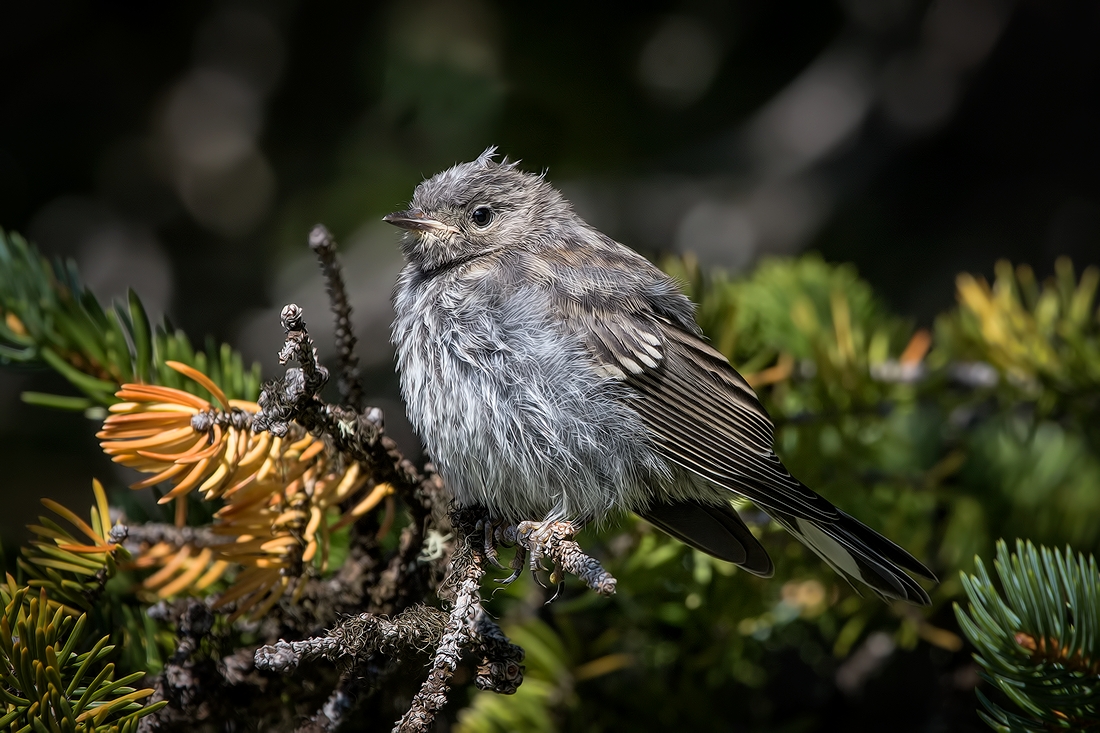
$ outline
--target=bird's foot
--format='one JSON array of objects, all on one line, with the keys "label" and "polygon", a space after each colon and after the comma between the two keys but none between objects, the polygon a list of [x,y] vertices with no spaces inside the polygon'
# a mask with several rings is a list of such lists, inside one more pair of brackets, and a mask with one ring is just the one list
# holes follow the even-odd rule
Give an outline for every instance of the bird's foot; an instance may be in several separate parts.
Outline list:
[{"label": "bird's foot", "polygon": [[577,575],[591,588],[602,595],[612,595],[615,591],[616,580],[593,558],[585,554],[573,538],[580,529],[572,522],[560,520],[548,520],[543,522],[525,521],[501,530],[499,537],[504,542],[517,545],[517,553],[511,564],[514,573],[505,581],[512,582],[519,576],[526,558],[535,577],[541,568],[541,560],[545,558],[551,561],[550,582],[558,586],[557,598],[565,573]]},{"label": "bird's foot", "polygon": [[533,574],[541,569],[545,570],[541,562],[543,558],[549,558],[554,566],[549,570],[551,583],[558,584],[562,581],[562,575],[554,556],[554,548],[559,547],[563,541],[572,540],[578,530],[572,522],[561,520],[554,521],[549,520],[541,522],[528,521],[520,522],[515,528],[516,544],[528,551],[530,559],[530,568]]},{"label": "bird's foot", "polygon": [[[528,550],[524,545],[519,543],[517,536],[517,526],[508,524],[502,520],[494,518],[486,511],[485,514],[477,519],[474,525],[475,536],[480,535],[482,543],[482,552],[487,561],[498,568],[511,570],[511,575],[497,582],[503,586],[508,586],[520,577],[525,566],[528,556]],[[502,565],[499,558],[498,544],[517,547],[515,553],[507,568]],[[532,555],[531,570],[536,571],[535,560]]]},{"label": "bird's foot", "polygon": [[[559,594],[565,574],[572,574],[581,578],[588,586],[602,595],[612,595],[615,591],[616,580],[593,558],[585,554],[573,539],[580,527],[572,522],[563,520],[525,521],[512,525],[493,518],[486,510],[472,509],[456,514],[456,522],[467,527],[470,539],[480,545],[481,554],[487,561],[501,568],[497,545],[516,546],[516,552],[509,564],[510,575],[499,582],[506,586],[517,580],[527,566],[538,580],[540,571],[548,571],[550,582],[558,586]],[[544,557],[551,564],[549,569],[542,567]]]}]

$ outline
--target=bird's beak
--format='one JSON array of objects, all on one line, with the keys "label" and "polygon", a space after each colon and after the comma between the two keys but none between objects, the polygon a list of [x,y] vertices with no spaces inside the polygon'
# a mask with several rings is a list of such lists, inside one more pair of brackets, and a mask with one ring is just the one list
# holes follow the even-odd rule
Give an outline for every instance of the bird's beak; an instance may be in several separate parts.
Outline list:
[{"label": "bird's beak", "polygon": [[458,234],[459,230],[427,216],[422,210],[415,208],[404,211],[395,212],[384,216],[382,220],[393,225],[407,230],[437,233],[447,233]]}]

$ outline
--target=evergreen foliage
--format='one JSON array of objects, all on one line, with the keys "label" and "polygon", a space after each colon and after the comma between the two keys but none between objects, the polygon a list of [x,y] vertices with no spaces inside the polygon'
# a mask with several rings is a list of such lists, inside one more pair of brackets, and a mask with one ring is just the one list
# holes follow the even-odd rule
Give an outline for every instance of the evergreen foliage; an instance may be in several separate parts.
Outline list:
[{"label": "evergreen foliage", "polygon": [[108,580],[116,574],[118,567],[117,556],[128,557],[128,553],[111,537],[109,507],[104,489],[98,481],[93,481],[93,487],[96,503],[91,512],[91,523],[86,523],[67,508],[48,498],[43,498],[42,503],[73,526],[81,536],[74,536],[72,531],[48,517],[39,517],[39,523],[28,526],[37,538],[24,547],[17,566],[25,575],[28,586],[48,591],[51,604],[63,604],[67,613],[76,616],[78,608],[89,612],[98,600]]},{"label": "evergreen foliage", "polygon": [[56,731],[66,733],[130,733],[135,730],[139,719],[154,712],[167,703],[157,703],[143,707],[137,702],[153,694],[153,689],[134,689],[129,686],[145,677],[141,670],[115,680],[115,665],[107,660],[114,650],[107,635],[90,644],[86,614],[74,618],[65,607],[50,603],[44,588],[36,598],[26,586],[20,588],[10,574],[5,585],[0,585],[0,599],[4,604],[4,615],[0,620],[0,715],[0,725],[19,732]]},{"label": "evergreen foliage", "polygon": [[166,365],[168,361],[178,361],[210,376],[229,398],[254,400],[259,392],[259,364],[246,369],[239,353],[227,346],[208,343],[205,351],[195,351],[186,335],[166,321],[154,329],[139,298],[131,289],[126,303],[115,303],[105,309],[83,284],[73,262],[50,262],[18,235],[0,232],[0,364],[49,365],[82,392],[84,397],[31,394],[23,396],[28,401],[61,408],[78,409],[115,403],[114,393],[122,383],[135,382],[157,384],[198,393],[197,385]]},{"label": "evergreen foliage", "polygon": [[1094,556],[1074,555],[1068,548],[1065,553],[1017,540],[1015,553],[1010,553],[1005,542],[999,540],[994,565],[1004,594],[998,593],[983,562],[977,557],[975,574],[963,576],[969,613],[956,603],[955,609],[961,628],[978,651],[976,658],[981,666],[983,678],[1027,714],[1009,713],[979,690],[978,695],[986,710],[981,716],[995,730],[1005,733],[1030,733],[1053,730],[1079,731],[1100,727],[1100,573]]}]

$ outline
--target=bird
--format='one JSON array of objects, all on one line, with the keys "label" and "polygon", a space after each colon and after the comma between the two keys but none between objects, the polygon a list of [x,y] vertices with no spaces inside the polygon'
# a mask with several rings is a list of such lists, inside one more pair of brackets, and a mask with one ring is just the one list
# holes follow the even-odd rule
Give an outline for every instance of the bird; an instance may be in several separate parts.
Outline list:
[{"label": "bird", "polygon": [[405,263],[394,287],[392,337],[407,416],[458,507],[477,507],[499,522],[600,524],[632,512],[687,545],[764,578],[774,574],[773,560],[734,508],[734,499],[748,500],[801,541],[855,588],[863,585],[882,598],[930,606],[929,594],[910,574],[935,582],[935,576],[906,550],[850,516],[792,476],[774,451],[774,425],[751,386],[706,339],[695,319],[695,307],[677,282],[644,257],[587,224],[543,174],[526,172],[490,147],[473,161],[457,164],[419,183],[407,208],[382,218],[402,230],[400,244]]}]

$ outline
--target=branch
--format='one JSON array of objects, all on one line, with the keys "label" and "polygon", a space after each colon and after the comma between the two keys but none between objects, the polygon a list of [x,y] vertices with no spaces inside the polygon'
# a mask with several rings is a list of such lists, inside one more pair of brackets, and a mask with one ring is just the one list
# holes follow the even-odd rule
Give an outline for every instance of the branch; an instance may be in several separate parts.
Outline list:
[{"label": "branch", "polygon": [[278,436],[287,434],[291,420],[296,422],[314,434],[326,436],[338,451],[363,464],[379,482],[389,482],[414,511],[414,519],[421,523],[433,509],[440,509],[433,518],[440,522],[446,521],[441,509],[445,504],[442,482],[428,466],[423,474],[402,455],[393,441],[385,436],[381,409],[369,408],[361,412],[351,408],[329,405],[318,396],[328,379],[328,371],[317,363],[316,351],[306,329],[302,309],[293,303],[282,310],[281,321],[287,336],[279,356],[282,364],[294,359],[300,367],[287,369],[285,378],[265,384],[258,401],[262,410],[253,418],[253,430],[268,430]]},{"label": "branch", "polygon": [[182,720],[204,717],[197,712],[199,707],[210,702],[211,693],[210,686],[192,662],[192,658],[203,638],[207,636],[213,628],[214,616],[205,604],[195,599],[188,599],[181,610],[162,602],[147,610],[152,619],[169,620],[175,617],[178,629],[176,649],[156,679],[155,691],[149,702],[168,700],[168,706],[155,715],[142,719],[137,729],[138,733],[151,733],[171,727]]},{"label": "branch", "polygon": [[428,676],[413,700],[409,710],[394,727],[394,733],[417,733],[429,731],[436,714],[445,705],[452,675],[457,667],[463,647],[468,645],[474,631],[480,602],[480,581],[484,573],[482,558],[467,535],[456,538],[456,548],[452,560],[452,574],[447,583],[453,587],[454,598],[440,641],[436,648]]},{"label": "branch", "polygon": [[351,323],[351,311],[340,266],[336,256],[336,242],[325,226],[318,224],[309,234],[309,245],[318,257],[335,321],[335,339],[340,370],[339,387],[342,400],[347,405],[355,409],[361,408],[363,399],[361,384],[359,380],[358,358],[354,351],[356,342]]},{"label": "branch", "polygon": [[327,733],[338,730],[343,723],[346,715],[354,709],[358,696],[363,693],[367,686],[367,682],[357,674],[344,674],[330,696],[318,711],[305,723],[298,728],[296,733]]},{"label": "branch", "polygon": [[493,691],[499,694],[514,694],[523,680],[524,668],[521,664],[525,656],[525,650],[509,641],[495,621],[483,608],[478,606],[474,624],[474,640],[480,659],[475,684],[479,689]]},{"label": "branch", "polygon": [[125,541],[127,545],[140,544],[147,544],[152,545],[163,542],[179,548],[188,545],[198,548],[225,545],[232,542],[232,538],[216,534],[208,528],[188,526],[179,527],[165,523],[146,523],[142,524],[126,525],[126,534]]},{"label": "branch", "polygon": [[323,635],[300,641],[287,642],[283,640],[260,648],[255,653],[256,668],[282,673],[293,670],[303,662],[322,659],[334,662],[364,660],[378,651],[392,657],[406,650],[423,651],[438,644],[443,632],[445,615],[442,611],[421,605],[409,609],[390,620],[370,614],[362,614],[348,619]]},{"label": "branch", "polygon": [[[475,683],[479,688],[505,694],[514,693],[522,681],[524,651],[510,642],[481,606],[480,582],[484,572],[484,557],[477,544],[469,539],[475,535],[467,513],[456,513],[453,523],[459,533],[451,561],[451,573],[441,590],[441,596],[450,596],[450,610],[446,612],[422,605],[413,606],[391,619],[369,614],[361,614],[346,620],[322,636],[291,642],[283,640],[256,650],[255,660],[256,668],[284,673],[291,671],[304,662],[321,659],[353,665],[361,664],[378,652],[397,659],[410,653],[422,654],[432,649],[432,659],[428,676],[413,700],[409,710],[394,727],[396,733],[418,733],[430,730],[435,717],[446,703],[450,681],[465,650],[474,652],[478,661]],[[336,725],[324,709],[312,722],[315,726]],[[334,704],[341,702],[338,689],[329,701]]]}]

